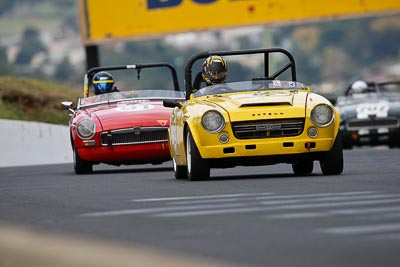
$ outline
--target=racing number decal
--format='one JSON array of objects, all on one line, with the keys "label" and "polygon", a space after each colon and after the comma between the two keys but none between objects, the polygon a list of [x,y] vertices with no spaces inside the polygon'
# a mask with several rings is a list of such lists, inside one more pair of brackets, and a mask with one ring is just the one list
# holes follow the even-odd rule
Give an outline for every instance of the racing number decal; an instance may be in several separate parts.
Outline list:
[{"label": "racing number decal", "polygon": [[357,110],[356,108],[357,114],[357,118],[362,119],[369,118],[370,116],[383,117],[387,117],[388,115],[389,107],[389,103],[386,101],[380,101],[382,102],[374,103],[367,103],[358,105]]},{"label": "racing number decal", "polygon": [[154,106],[150,104],[136,104],[132,105],[123,105],[116,108],[114,109],[117,111],[140,111],[152,109],[154,108]]}]

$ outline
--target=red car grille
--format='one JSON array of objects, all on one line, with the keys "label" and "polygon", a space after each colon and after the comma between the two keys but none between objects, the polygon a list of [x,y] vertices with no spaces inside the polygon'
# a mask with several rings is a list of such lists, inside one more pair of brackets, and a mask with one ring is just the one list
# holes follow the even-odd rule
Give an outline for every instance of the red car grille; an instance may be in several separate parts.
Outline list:
[{"label": "red car grille", "polygon": [[101,143],[103,146],[112,145],[119,145],[140,144],[144,143],[167,142],[168,140],[168,127],[133,127],[135,128],[122,129],[105,132],[101,133],[100,138]]},{"label": "red car grille", "polygon": [[358,119],[353,119],[348,121],[347,124],[347,129],[350,130],[370,129],[387,128],[396,128],[400,126],[399,119],[394,117],[372,117],[374,118]]},{"label": "red car grille", "polygon": [[286,119],[282,120],[266,120],[252,121],[238,122],[232,123],[232,126],[235,137],[239,139],[256,139],[263,138],[284,137],[295,136],[299,135],[303,132],[304,126],[304,119]]}]

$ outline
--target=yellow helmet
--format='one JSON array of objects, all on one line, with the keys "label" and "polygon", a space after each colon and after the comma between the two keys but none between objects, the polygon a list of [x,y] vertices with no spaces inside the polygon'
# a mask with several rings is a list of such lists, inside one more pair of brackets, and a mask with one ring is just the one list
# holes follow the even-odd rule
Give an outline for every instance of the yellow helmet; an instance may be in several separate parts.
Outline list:
[{"label": "yellow helmet", "polygon": [[228,71],[228,67],[227,63],[223,57],[216,55],[212,55],[205,60],[202,66],[202,75],[205,82],[210,85],[213,84],[224,83],[226,79]]}]

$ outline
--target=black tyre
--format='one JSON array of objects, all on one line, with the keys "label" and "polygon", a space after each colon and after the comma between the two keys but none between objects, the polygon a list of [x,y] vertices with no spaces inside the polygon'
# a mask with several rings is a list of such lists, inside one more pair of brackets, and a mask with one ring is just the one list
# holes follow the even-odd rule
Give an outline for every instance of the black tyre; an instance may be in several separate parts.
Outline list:
[{"label": "black tyre", "polygon": [[395,135],[391,135],[393,136],[390,136],[388,146],[390,147],[388,148],[394,149],[392,148],[400,147],[400,136]]},{"label": "black tyre", "polygon": [[313,160],[308,160],[300,160],[292,164],[292,169],[295,175],[299,176],[308,175],[312,173],[313,171],[314,164]]},{"label": "black tyre", "polygon": [[343,171],[344,164],[343,159],[343,149],[342,144],[341,135],[340,131],[339,131],[331,150],[325,153],[320,161],[320,166],[323,174],[326,175],[338,175],[342,173]]},{"label": "black tyre", "polygon": [[74,169],[76,174],[89,174],[93,172],[93,165],[89,162],[82,160],[79,155],[76,148],[75,147],[73,155],[74,163]]},{"label": "black tyre", "polygon": [[188,178],[187,174],[188,174],[186,166],[178,166],[176,163],[175,159],[173,157],[173,166],[174,174],[176,179],[186,179]]},{"label": "black tyre", "polygon": [[351,132],[345,131],[341,133],[342,147],[347,150],[353,149],[354,143],[354,142],[351,135],[353,134],[349,133]]},{"label": "black tyre", "polygon": [[192,181],[203,180],[208,179],[210,176],[210,169],[209,162],[201,157],[201,156],[196,145],[190,132],[190,130],[187,131],[186,140],[186,146],[187,168],[187,173],[188,179]]},{"label": "black tyre", "polygon": [[352,145],[351,141],[344,141],[342,142],[343,148],[344,149],[349,149],[347,150],[353,149],[353,143]]}]

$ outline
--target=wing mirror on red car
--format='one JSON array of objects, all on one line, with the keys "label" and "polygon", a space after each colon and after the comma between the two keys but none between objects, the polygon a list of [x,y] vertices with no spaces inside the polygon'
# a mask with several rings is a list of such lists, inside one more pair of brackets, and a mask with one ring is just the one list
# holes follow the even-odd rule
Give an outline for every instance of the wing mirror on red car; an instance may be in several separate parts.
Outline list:
[{"label": "wing mirror on red car", "polygon": [[72,115],[75,111],[73,107],[73,102],[71,101],[65,101],[61,102],[61,108],[65,110],[69,110],[71,114],[72,112]]}]

